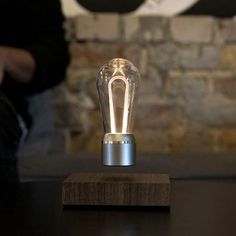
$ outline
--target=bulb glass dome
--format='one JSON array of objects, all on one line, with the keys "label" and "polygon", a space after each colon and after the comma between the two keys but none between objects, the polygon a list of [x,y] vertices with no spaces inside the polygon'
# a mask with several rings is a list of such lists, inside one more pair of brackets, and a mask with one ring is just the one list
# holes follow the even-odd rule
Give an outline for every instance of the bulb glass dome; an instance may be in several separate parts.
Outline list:
[{"label": "bulb glass dome", "polygon": [[120,58],[116,58],[111,60],[100,69],[97,78],[97,87],[99,95],[99,100],[103,118],[103,122],[105,133],[118,134],[116,133],[126,134],[133,133],[133,123],[134,111],[135,105],[137,101],[137,97],[140,81],[140,76],[138,71],[136,67],[129,61],[125,59]]}]

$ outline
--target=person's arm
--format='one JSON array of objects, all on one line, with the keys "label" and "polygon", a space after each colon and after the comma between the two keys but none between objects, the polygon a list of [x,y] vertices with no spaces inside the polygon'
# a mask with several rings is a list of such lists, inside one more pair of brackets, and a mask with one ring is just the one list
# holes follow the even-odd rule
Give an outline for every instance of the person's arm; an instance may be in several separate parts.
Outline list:
[{"label": "person's arm", "polygon": [[18,94],[24,96],[35,94],[43,91],[56,85],[64,79],[65,75],[65,71],[69,61],[68,48],[64,38],[64,31],[62,26],[64,18],[61,11],[60,0],[42,0],[38,1],[26,0],[21,0],[19,6],[19,12],[22,12],[19,18],[20,25],[22,26],[19,31],[19,36],[21,40],[21,49],[26,51],[31,55],[35,63],[35,67],[32,79],[26,83],[14,79],[8,71],[4,74],[4,80],[1,87],[2,87],[4,91],[17,91]]},{"label": "person's arm", "polygon": [[11,78],[17,81],[22,83],[26,83],[30,82],[33,78],[34,73],[36,68],[35,61],[31,54],[27,51],[26,50],[9,47],[0,46],[0,84],[1,84],[5,72],[8,73]]},{"label": "person's arm", "polygon": [[30,84],[29,93],[36,93],[41,92],[56,85],[63,80],[65,76],[65,72],[69,59],[68,48],[64,38],[64,33],[63,26],[64,18],[61,11],[61,6],[59,0],[42,0],[38,1],[26,0],[25,1],[30,10],[24,15],[27,22],[30,20],[25,31],[29,32],[28,33],[28,38],[32,38],[31,43],[27,45],[24,49],[28,50],[33,57],[36,63],[36,68],[32,82]]}]

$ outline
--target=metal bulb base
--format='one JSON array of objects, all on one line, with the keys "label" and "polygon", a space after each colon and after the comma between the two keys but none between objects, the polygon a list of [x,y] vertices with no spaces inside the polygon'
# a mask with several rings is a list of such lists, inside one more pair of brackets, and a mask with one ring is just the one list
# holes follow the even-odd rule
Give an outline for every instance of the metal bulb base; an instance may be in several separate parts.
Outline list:
[{"label": "metal bulb base", "polygon": [[130,166],[135,165],[136,161],[136,148],[135,139],[133,134],[114,134],[108,133],[104,135],[104,137],[102,145],[102,150],[103,164],[106,166]]}]

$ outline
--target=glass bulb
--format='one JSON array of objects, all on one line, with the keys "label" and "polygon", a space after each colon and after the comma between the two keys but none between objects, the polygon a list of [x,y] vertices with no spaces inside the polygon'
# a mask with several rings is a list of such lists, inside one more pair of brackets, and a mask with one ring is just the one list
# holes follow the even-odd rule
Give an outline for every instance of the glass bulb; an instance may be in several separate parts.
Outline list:
[{"label": "glass bulb", "polygon": [[136,67],[129,61],[121,58],[117,58],[110,61],[101,68],[98,74],[97,83],[97,87],[99,95],[101,109],[103,118],[103,122],[105,133],[122,133],[124,134],[129,133],[133,133],[133,124],[134,116],[133,116],[135,104],[137,101],[137,91],[139,88],[140,78],[139,73]]},{"label": "glass bulb", "polygon": [[[103,141],[103,158],[105,155],[105,164],[110,165],[131,165],[132,153],[135,152],[135,143],[133,135],[132,137],[133,130],[134,110],[137,99],[137,94],[140,82],[140,77],[137,68],[128,60],[120,58],[115,58],[110,61],[99,69],[97,80],[97,87],[99,95],[100,107],[102,112],[105,135]],[[128,144],[125,146],[116,146],[121,144]],[[107,146],[106,144],[110,144],[112,146]]]}]

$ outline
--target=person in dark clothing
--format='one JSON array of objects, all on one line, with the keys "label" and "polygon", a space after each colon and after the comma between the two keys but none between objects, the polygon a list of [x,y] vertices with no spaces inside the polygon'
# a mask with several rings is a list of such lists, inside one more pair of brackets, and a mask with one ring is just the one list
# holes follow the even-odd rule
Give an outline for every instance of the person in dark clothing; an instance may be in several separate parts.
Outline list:
[{"label": "person in dark clothing", "polygon": [[8,173],[7,169],[8,163],[15,163],[16,159],[16,154],[22,132],[21,125],[24,124],[29,130],[32,125],[32,120],[28,112],[28,106],[25,98],[31,95],[42,92],[58,84],[64,77],[66,67],[69,61],[69,57],[66,43],[64,39],[64,33],[62,25],[64,19],[62,14],[59,0],[38,0],[34,1],[28,0],[2,0],[0,3],[0,181],[5,178]]}]

